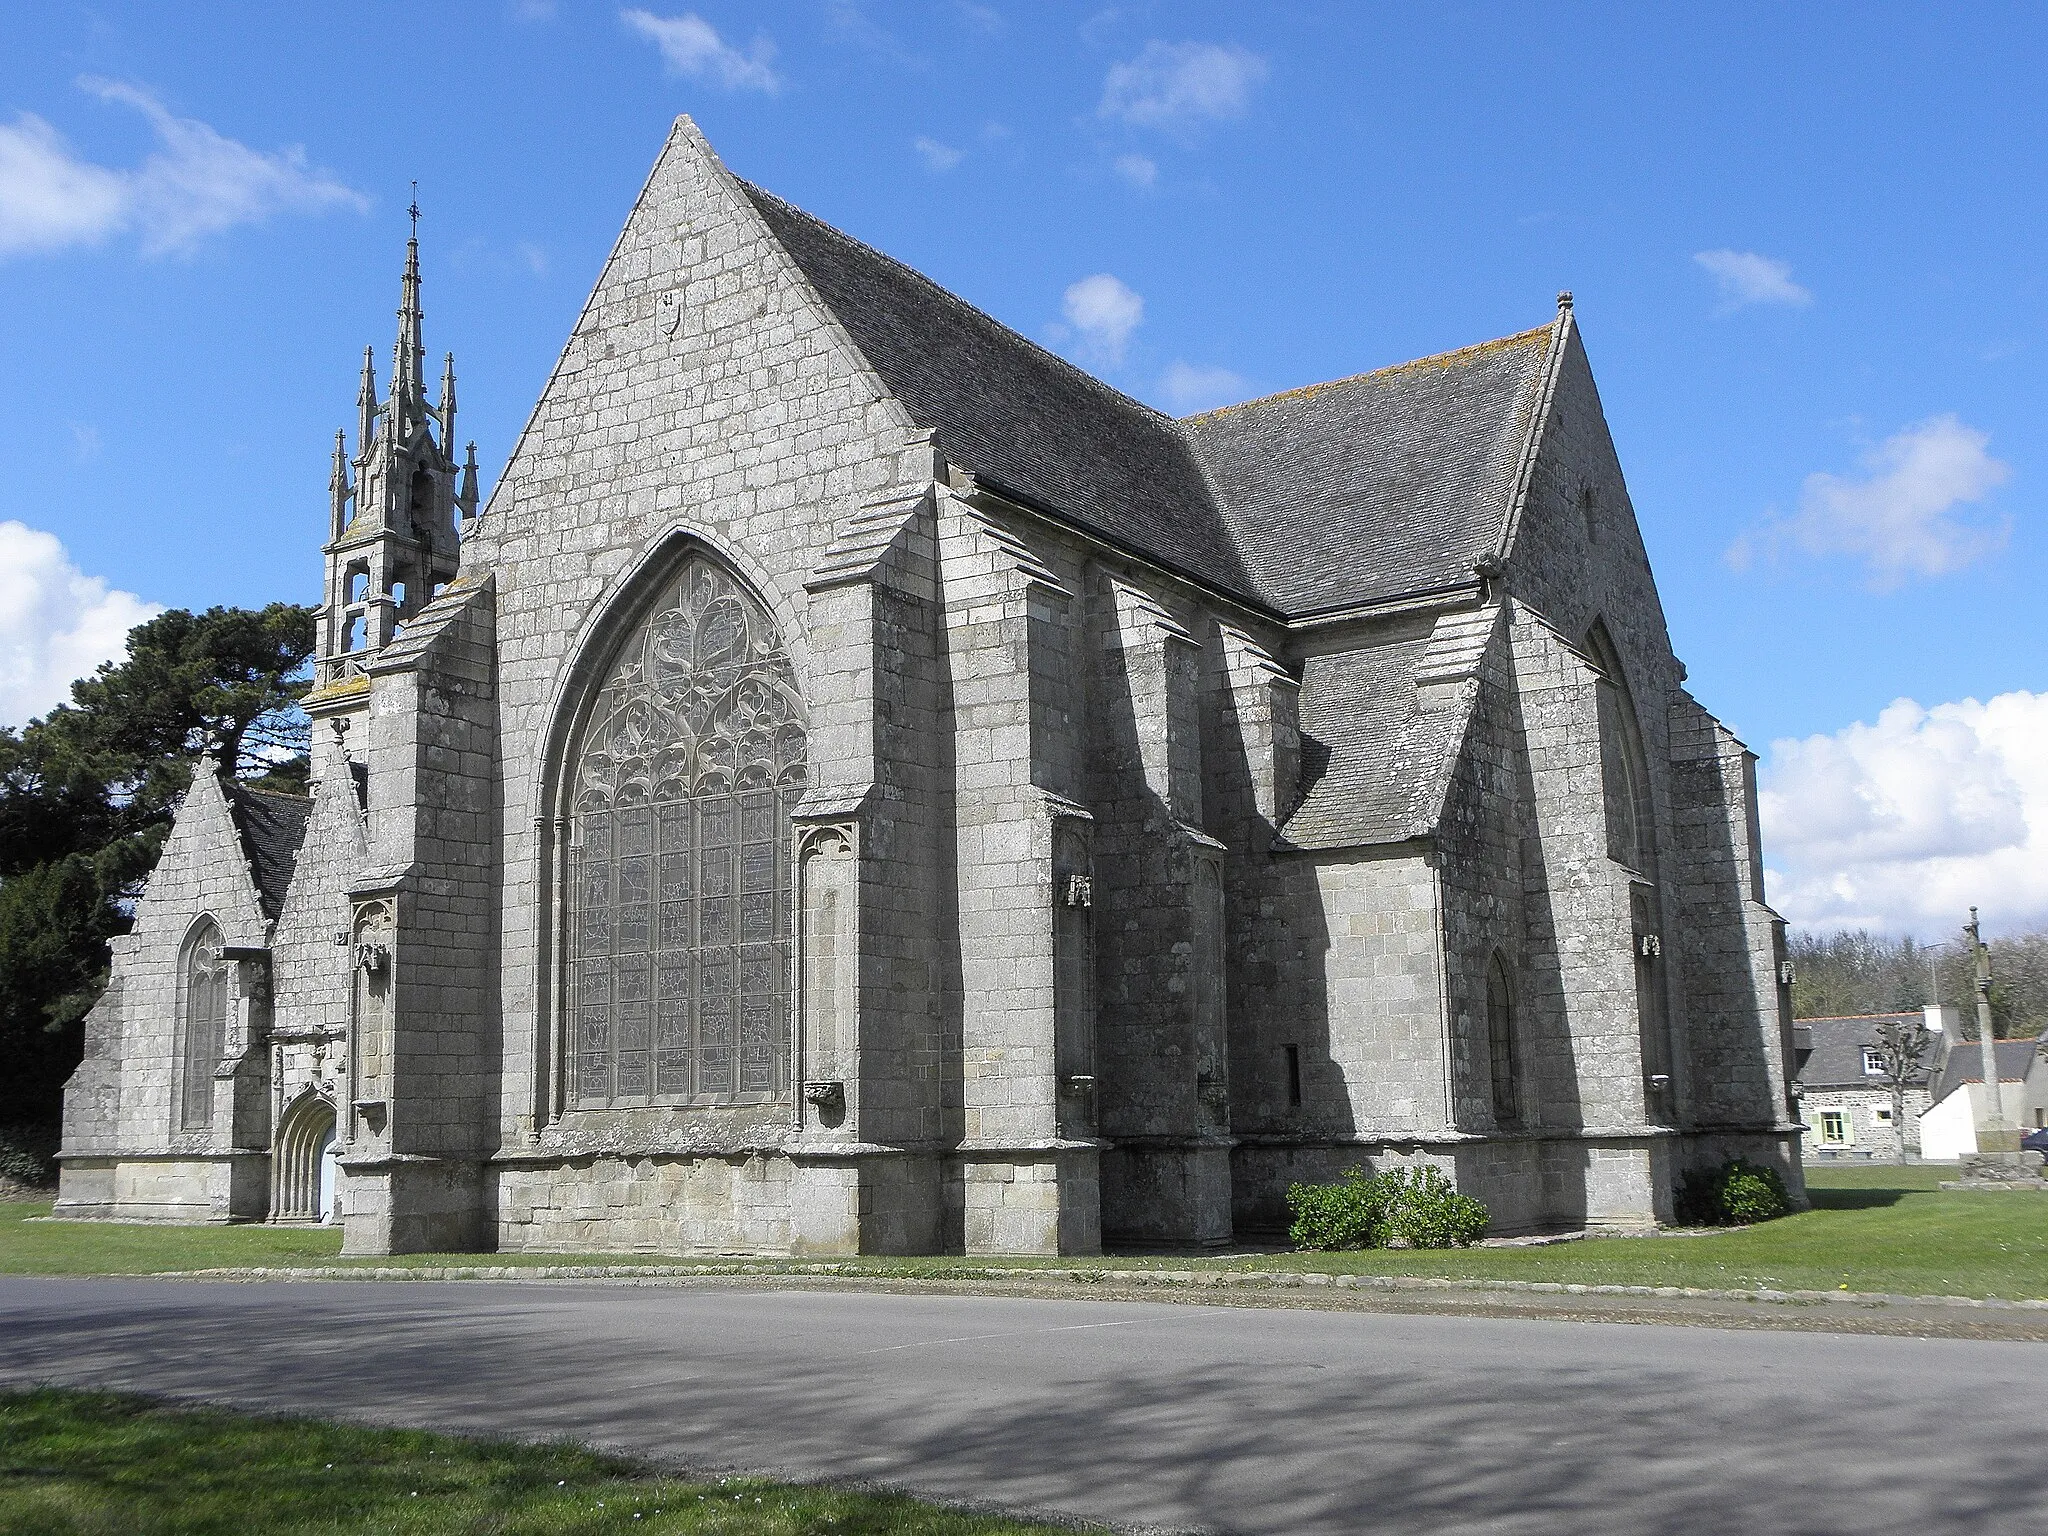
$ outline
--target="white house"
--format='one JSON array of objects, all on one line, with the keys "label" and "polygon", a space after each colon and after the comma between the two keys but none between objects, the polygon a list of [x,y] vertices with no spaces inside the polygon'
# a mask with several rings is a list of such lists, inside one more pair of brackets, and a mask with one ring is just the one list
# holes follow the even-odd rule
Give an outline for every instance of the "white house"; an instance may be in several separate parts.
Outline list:
[{"label": "white house", "polygon": [[[1933,1101],[1920,1120],[1921,1149],[1924,1160],[1955,1160],[1978,1152],[1977,1125],[1983,1113],[1984,1087],[1980,1048],[1976,1042],[1956,1040],[1934,1086]],[[2043,1064],[2040,1039],[1995,1041],[2003,1116],[2023,1130],[2048,1126],[2048,1065]]]}]

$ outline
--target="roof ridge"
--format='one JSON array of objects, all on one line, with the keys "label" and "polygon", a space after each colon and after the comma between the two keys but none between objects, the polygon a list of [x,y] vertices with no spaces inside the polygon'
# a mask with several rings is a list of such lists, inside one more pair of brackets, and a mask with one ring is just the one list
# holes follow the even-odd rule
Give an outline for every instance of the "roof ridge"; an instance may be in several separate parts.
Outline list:
[{"label": "roof ridge", "polygon": [[1355,384],[1416,368],[1444,364],[1518,344],[1528,344],[1550,335],[1555,322],[1548,322],[1542,326],[1332,380],[1316,382],[1175,419],[1182,426],[1257,407]]},{"label": "roof ridge", "polygon": [[310,803],[311,796],[282,790],[267,789],[245,784],[235,780],[230,780],[231,788],[238,793],[265,796],[270,798]]},{"label": "roof ridge", "polygon": [[734,178],[749,195],[763,198],[794,215],[804,219],[905,274],[951,306],[1004,333],[1100,393],[1156,419],[1164,428],[1179,429],[1180,420],[1121,390],[1008,325],[909,264],[865,242],[773,192],[741,177]]}]

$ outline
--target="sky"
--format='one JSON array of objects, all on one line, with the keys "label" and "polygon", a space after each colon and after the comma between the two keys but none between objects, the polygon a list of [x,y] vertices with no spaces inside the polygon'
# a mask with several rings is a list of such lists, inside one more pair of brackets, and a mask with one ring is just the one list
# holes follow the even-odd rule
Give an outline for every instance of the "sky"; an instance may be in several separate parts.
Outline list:
[{"label": "sky", "polygon": [[316,598],[332,433],[350,419],[363,345],[387,364],[411,183],[417,179],[429,353],[456,352],[462,421],[489,478],[501,467],[676,113],[692,114],[729,167],[886,251],[1139,398],[1178,414],[1398,362],[1543,324],[1569,287],[1691,689],[1760,753],[1770,898],[1796,924],[1947,936],[1975,902],[1993,933],[2048,924],[2048,577],[2047,184],[2048,11],[2036,6],[1069,5],[1001,0],[634,5],[528,0],[422,6],[52,4],[12,12],[0,86],[0,724],[42,713],[157,609]]}]

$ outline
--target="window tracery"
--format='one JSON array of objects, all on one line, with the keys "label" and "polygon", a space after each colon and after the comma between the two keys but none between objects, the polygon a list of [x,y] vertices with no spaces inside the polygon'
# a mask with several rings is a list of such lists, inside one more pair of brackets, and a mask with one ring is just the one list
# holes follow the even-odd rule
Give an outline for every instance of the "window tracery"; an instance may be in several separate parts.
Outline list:
[{"label": "window tracery", "polygon": [[571,763],[570,908],[571,1072],[574,1104],[588,1109],[658,1103],[761,1102],[787,1093],[791,946],[790,812],[806,781],[807,725],[790,658],[769,616],[718,567],[694,557],[665,589],[610,663]]},{"label": "window tracery", "polygon": [[187,939],[182,979],[183,1041],[182,1077],[179,1104],[179,1126],[182,1131],[206,1130],[212,1126],[214,1075],[224,1049],[228,1000],[228,971],[220,929],[211,918],[202,919]]}]

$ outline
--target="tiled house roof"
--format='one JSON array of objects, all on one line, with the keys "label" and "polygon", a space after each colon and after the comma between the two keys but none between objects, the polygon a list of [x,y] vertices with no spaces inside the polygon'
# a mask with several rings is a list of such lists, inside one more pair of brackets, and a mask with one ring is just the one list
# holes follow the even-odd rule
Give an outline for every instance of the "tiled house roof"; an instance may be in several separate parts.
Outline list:
[{"label": "tiled house roof", "polygon": [[[1883,1079],[1864,1072],[1862,1049],[1878,1044],[1880,1027],[1890,1022],[1910,1024],[1922,1018],[1918,1010],[1900,1013],[1806,1019],[1795,1021],[1795,1036],[1801,1049],[1795,1078],[1803,1089],[1883,1088]],[[1939,1038],[1931,1039],[1923,1055],[1923,1063],[1930,1068],[1938,1058]]]},{"label": "tiled house roof", "polygon": [[[1932,1093],[1933,1100],[1938,1103],[1962,1085],[1983,1082],[1980,1042],[1957,1039],[1953,1044]],[[2038,1069],[2040,1041],[2035,1039],[1993,1041],[2001,1083],[2023,1081]]]}]

